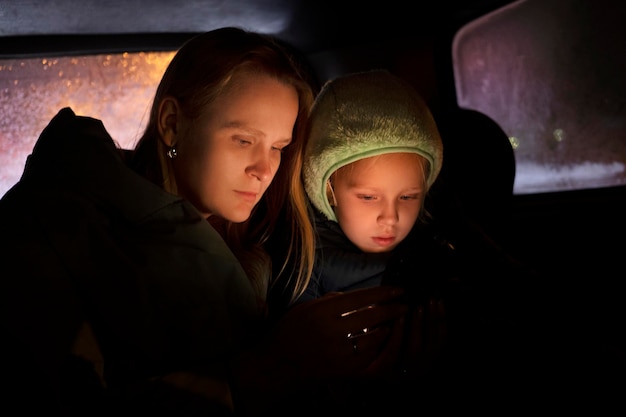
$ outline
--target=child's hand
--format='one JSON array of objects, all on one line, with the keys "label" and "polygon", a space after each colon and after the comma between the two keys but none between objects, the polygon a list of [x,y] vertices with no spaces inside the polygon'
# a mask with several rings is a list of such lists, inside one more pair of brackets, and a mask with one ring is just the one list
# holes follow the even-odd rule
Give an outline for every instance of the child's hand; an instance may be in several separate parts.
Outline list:
[{"label": "child's hand", "polygon": [[441,300],[431,298],[425,304],[417,306],[407,318],[406,334],[404,360],[400,363],[401,371],[409,377],[418,377],[425,372],[432,366],[439,356],[447,341],[448,335],[445,306]]}]

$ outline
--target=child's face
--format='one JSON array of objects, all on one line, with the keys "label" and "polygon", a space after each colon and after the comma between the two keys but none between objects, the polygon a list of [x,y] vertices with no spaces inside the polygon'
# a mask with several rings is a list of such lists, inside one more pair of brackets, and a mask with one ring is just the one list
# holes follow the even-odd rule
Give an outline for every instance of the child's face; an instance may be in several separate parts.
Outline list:
[{"label": "child's face", "polygon": [[408,234],[414,225],[421,210],[426,189],[424,162],[423,157],[413,153],[391,153],[360,160],[338,170],[333,177],[333,185],[336,202],[334,209],[340,226],[348,238],[358,247],[365,252],[387,252],[396,247]]}]

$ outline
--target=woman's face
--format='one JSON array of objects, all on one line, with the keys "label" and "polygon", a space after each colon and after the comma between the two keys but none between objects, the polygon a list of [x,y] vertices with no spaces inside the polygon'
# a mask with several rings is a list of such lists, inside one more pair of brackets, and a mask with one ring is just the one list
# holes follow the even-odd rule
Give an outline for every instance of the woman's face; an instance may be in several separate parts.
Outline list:
[{"label": "woman's face", "polygon": [[418,218],[422,205],[426,188],[422,157],[413,153],[391,153],[362,159],[340,169],[333,178],[333,186],[336,203],[335,212],[339,225],[349,239],[364,252],[388,252],[397,246],[409,233]]},{"label": "woman's face", "polygon": [[175,142],[178,155],[173,161],[179,196],[187,199],[206,216],[216,215],[233,222],[242,222],[248,219],[253,208],[259,201],[273,179],[281,161],[281,150],[290,143],[299,108],[299,101],[296,89],[266,75],[245,73],[239,73],[231,81],[230,87],[209,106],[198,120],[179,119]]}]

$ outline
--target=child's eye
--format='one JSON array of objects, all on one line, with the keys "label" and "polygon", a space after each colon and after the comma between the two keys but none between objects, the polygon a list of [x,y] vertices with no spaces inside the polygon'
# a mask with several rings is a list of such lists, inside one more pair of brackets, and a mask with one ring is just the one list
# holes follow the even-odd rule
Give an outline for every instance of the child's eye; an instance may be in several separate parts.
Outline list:
[{"label": "child's eye", "polygon": [[418,196],[420,195],[414,194],[410,195],[403,195],[399,198],[404,201],[412,200],[416,200],[420,197]]},{"label": "child's eye", "polygon": [[371,195],[359,194],[357,197],[360,199],[368,201],[375,200],[376,198],[375,196]]},{"label": "child's eye", "polygon": [[234,139],[236,143],[242,146],[248,145],[252,143],[251,141],[244,139],[240,138],[236,138]]}]

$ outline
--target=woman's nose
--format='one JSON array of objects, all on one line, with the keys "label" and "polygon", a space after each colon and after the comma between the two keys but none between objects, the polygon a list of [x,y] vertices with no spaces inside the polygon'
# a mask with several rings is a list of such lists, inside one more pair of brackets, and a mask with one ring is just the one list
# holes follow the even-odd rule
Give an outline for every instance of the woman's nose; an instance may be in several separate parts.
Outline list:
[{"label": "woman's nose", "polygon": [[275,171],[273,164],[270,158],[266,155],[259,153],[261,154],[256,155],[252,163],[247,170],[248,174],[253,176],[264,182],[271,180]]}]

